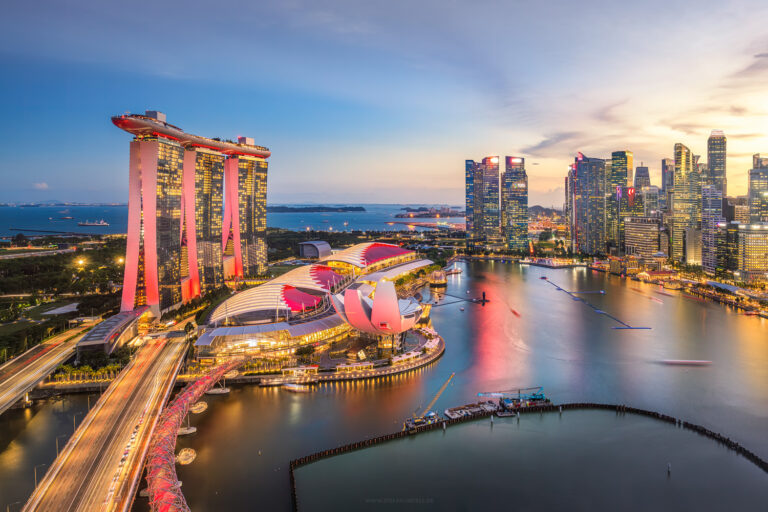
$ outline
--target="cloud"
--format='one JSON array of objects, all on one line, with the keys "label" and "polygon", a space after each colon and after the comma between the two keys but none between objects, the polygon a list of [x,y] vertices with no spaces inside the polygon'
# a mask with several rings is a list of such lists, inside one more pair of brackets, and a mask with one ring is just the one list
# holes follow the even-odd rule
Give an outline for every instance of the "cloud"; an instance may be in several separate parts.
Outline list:
[{"label": "cloud", "polygon": [[37,190],[48,190],[49,188],[48,184],[45,182],[36,182],[38,183],[33,183],[33,188]]},{"label": "cloud", "polygon": [[548,151],[544,151],[565,142],[572,140],[583,134],[579,132],[558,132],[548,136],[536,144],[522,148],[523,153],[533,156],[542,156]]}]

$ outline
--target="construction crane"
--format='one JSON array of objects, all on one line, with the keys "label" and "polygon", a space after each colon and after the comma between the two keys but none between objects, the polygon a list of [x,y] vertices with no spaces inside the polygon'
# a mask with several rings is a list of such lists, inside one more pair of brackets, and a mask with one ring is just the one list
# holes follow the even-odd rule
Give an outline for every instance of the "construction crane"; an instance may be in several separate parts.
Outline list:
[{"label": "construction crane", "polygon": [[449,384],[455,375],[455,373],[452,373],[444,383],[429,403],[423,410],[421,414],[415,413],[414,416],[405,420],[403,430],[410,430],[422,425],[433,423],[437,421],[440,417],[435,413],[430,411]]},{"label": "construction crane", "polygon": [[543,386],[536,387],[522,388],[515,390],[500,391],[494,392],[484,392],[478,393],[478,397],[496,398],[505,399],[515,399],[519,401],[545,400],[545,396],[543,392]]}]

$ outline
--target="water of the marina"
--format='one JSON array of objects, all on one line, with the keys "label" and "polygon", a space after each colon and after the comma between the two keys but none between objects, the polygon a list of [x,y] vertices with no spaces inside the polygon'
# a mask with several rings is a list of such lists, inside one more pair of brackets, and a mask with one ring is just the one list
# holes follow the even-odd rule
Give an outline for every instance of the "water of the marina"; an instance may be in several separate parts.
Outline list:
[{"label": "water of the marina", "polygon": [[[474,401],[476,392],[542,384],[554,402],[581,401],[617,402],[659,411],[701,424],[730,437],[768,459],[768,320],[743,315],[719,305],[683,297],[675,291],[663,296],[656,287],[581,269],[553,270],[501,262],[465,264],[465,273],[450,277],[447,293],[460,298],[486,293],[491,302],[483,306],[459,303],[433,308],[433,323],[446,340],[446,354],[432,366],[385,380],[321,385],[314,393],[294,394],[276,388],[236,387],[229,396],[205,397],[211,407],[191,420],[199,430],[194,436],[181,439],[179,446],[197,449],[197,458],[191,465],[177,467],[185,495],[194,511],[237,510],[290,510],[287,461],[298,456],[401,428],[403,418],[427,403],[452,371],[457,375],[438,402],[437,409]],[[31,482],[33,464],[48,462],[53,453],[55,428],[35,426],[35,421],[47,425],[54,420],[47,411],[58,405],[42,405],[27,421],[28,427],[2,433],[7,444],[0,456],[0,506],[17,499],[24,490],[7,483],[17,472]],[[588,294],[583,297],[630,325],[653,327],[649,330],[614,330],[615,322],[538,279],[545,274],[567,290],[606,290],[606,295]],[[547,466],[549,479],[565,478],[581,469],[565,451],[561,465]],[[471,468],[489,463],[468,453],[461,464],[469,471],[455,474],[459,482],[472,480]],[[665,366],[657,362],[664,359],[702,359],[714,362],[708,367]],[[663,444],[654,443],[652,435],[642,448],[667,463]],[[382,465],[370,479],[382,479],[398,468]],[[604,488],[619,500],[620,487],[613,487],[608,473]],[[537,465],[535,452],[525,451],[525,465]],[[544,450],[552,435],[541,435],[536,438]],[[328,488],[329,493],[344,493],[343,484]],[[145,510],[147,502],[138,497],[135,510]],[[603,435],[607,427],[597,422],[595,435]],[[504,491],[514,493],[514,480],[509,481]],[[722,483],[722,492],[729,493],[727,477]],[[638,449],[628,437],[628,451]],[[708,510],[707,503],[698,503],[699,510]],[[13,448],[13,461],[5,454]],[[444,302],[459,300],[448,296]]]}]

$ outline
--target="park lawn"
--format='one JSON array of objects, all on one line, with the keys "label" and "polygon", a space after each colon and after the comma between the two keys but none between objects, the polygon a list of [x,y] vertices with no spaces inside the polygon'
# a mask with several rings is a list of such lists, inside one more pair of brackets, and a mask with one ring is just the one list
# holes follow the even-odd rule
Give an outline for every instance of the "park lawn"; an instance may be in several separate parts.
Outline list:
[{"label": "park lawn", "polygon": [[267,272],[270,277],[276,277],[286,273],[291,270],[298,268],[301,265],[270,265]]},{"label": "park lawn", "polygon": [[44,320],[51,317],[45,317],[42,315],[43,313],[66,305],[71,303],[71,300],[60,300],[62,301],[57,301],[41,304],[27,311],[26,312],[26,316],[35,320]]}]

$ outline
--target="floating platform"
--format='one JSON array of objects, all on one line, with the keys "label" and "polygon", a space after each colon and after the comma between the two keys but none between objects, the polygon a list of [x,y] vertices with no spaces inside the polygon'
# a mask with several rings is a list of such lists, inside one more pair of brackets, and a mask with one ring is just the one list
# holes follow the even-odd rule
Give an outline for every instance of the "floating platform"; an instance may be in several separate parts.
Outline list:
[{"label": "floating platform", "polygon": [[207,402],[202,401],[198,401],[190,407],[190,411],[195,414],[198,414],[204,412],[208,407],[208,406]]},{"label": "floating platform", "polygon": [[191,448],[183,448],[176,456],[176,462],[181,465],[187,465],[194,461],[196,457],[196,452]]},{"label": "floating platform", "polygon": [[180,427],[177,433],[178,436],[190,435],[196,433],[197,429],[198,428],[190,426],[188,427]]},{"label": "floating platform", "polygon": [[445,416],[450,419],[457,419],[466,416],[470,416],[482,413],[492,413],[498,411],[499,405],[492,401],[487,401],[485,402],[481,402],[464,405],[447,409],[443,412]]},{"label": "floating platform", "polygon": [[206,391],[205,394],[210,395],[215,395],[228,394],[230,391],[230,389],[226,387],[215,387]]}]

